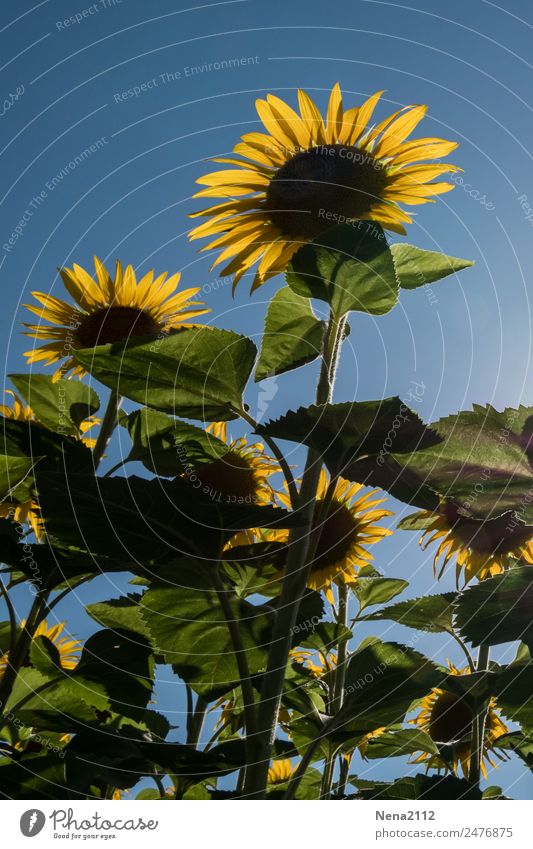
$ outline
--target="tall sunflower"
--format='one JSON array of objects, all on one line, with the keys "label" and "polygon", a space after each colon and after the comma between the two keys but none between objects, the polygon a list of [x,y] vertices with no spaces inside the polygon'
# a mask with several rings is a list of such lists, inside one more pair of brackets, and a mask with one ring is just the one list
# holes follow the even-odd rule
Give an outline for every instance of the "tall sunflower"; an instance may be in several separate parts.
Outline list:
[{"label": "tall sunflower", "polygon": [[459,509],[451,503],[443,502],[438,512],[420,511],[416,518],[427,526],[418,541],[424,550],[433,543],[439,543],[434,556],[434,573],[440,579],[449,563],[455,559],[457,586],[464,571],[465,584],[476,576],[481,581],[505,571],[510,557],[523,560],[529,564],[533,564],[533,541],[530,530],[526,526],[516,525],[510,532],[508,518],[483,522],[462,516]]},{"label": "tall sunflower", "polygon": [[[375,523],[393,514],[389,511],[379,507],[386,499],[373,497],[380,491],[374,490],[361,494],[364,487],[341,478],[334,484],[332,493],[328,492],[330,483],[327,473],[322,469],[320,475],[315,509],[314,530],[316,534],[316,544],[307,585],[311,589],[324,592],[328,602],[334,603],[332,584],[352,584],[356,582],[358,572],[360,567],[368,564],[374,557],[366,548],[376,543],[393,532]],[[267,532],[267,538],[283,541],[288,538],[288,531]],[[291,506],[287,492],[278,493],[279,500],[286,506]]]},{"label": "tall sunflower", "polygon": [[[78,662],[81,645],[78,641],[62,634],[67,622],[57,623],[49,627],[45,619],[39,625],[35,633],[34,637],[43,636],[49,639],[54,645],[58,651],[62,668],[68,670],[74,669]],[[0,657],[0,680],[3,676],[6,668],[9,662],[9,652],[7,652]],[[25,619],[21,623],[22,628],[25,624]]]},{"label": "tall sunflower", "polygon": [[[5,500],[0,503],[0,518],[10,518],[21,524],[29,523],[39,542],[43,538],[44,528],[37,499],[34,497],[28,500],[21,502],[13,500]],[[13,397],[13,406],[0,405],[0,415],[6,418],[26,422],[32,422],[38,425],[40,424],[30,406],[25,404],[16,393],[10,390],[3,391]],[[79,427],[81,441],[90,448],[94,447],[96,440],[91,437],[82,436],[92,428],[100,423],[100,419],[91,416],[81,423]]]},{"label": "tall sunflower", "polygon": [[196,181],[205,187],[194,197],[222,199],[215,204],[192,214],[209,219],[191,231],[190,238],[216,237],[201,250],[222,249],[213,267],[231,258],[221,275],[234,275],[234,287],[255,262],[259,262],[252,285],[252,291],[283,270],[300,247],[337,223],[365,219],[377,221],[388,230],[405,233],[404,224],[413,221],[399,204],[415,205],[431,202],[433,197],[455,188],[450,182],[430,182],[443,174],[461,170],[452,165],[427,163],[447,155],[457,147],[457,143],[431,137],[407,140],[426,113],[427,106],[413,105],[400,109],[379,123],[370,123],[376,106],[383,92],[375,93],[359,106],[344,110],[339,83],[331,91],[325,123],[314,101],[304,91],[298,90],[300,115],[274,94],[256,101],[257,110],[266,132],[253,132],[243,135],[233,151],[238,157],[217,157],[212,161],[235,167],[212,172]]},{"label": "tall sunflower", "polygon": [[75,263],[72,268],[60,268],[60,274],[67,291],[75,302],[75,306],[42,292],[31,292],[41,306],[25,304],[27,308],[42,320],[49,321],[51,325],[25,324],[28,329],[25,335],[47,342],[25,353],[29,363],[42,362],[47,365],[63,361],[54,376],[58,378],[70,372],[81,377],[85,373],[72,356],[74,350],[151,334],[166,334],[176,328],[186,326],[190,320],[209,311],[203,303],[190,300],[199,292],[199,288],[191,288],[174,295],[181,277],[180,272],[168,277],[166,272],[154,278],[154,269],[138,280],[131,264],[124,269],[118,260],[114,277],[95,255],[94,260],[96,276],[92,277],[86,270]]},{"label": "tall sunflower", "polygon": [[[460,767],[464,776],[468,776],[471,753],[471,729],[474,716],[471,708],[465,699],[454,693],[438,688],[433,688],[431,692],[421,701],[419,714],[410,722],[426,732],[435,743],[448,746],[452,753],[449,765],[438,755],[424,751],[413,759],[412,763],[424,763],[427,769],[451,770],[456,774]],[[485,725],[483,745],[482,774],[486,778],[487,774],[486,763],[495,766],[490,753],[494,752],[501,759],[496,751],[498,738],[507,733],[509,728],[502,722],[495,698],[490,698]],[[450,675],[463,675],[469,672],[469,668],[459,669],[448,661]]]}]

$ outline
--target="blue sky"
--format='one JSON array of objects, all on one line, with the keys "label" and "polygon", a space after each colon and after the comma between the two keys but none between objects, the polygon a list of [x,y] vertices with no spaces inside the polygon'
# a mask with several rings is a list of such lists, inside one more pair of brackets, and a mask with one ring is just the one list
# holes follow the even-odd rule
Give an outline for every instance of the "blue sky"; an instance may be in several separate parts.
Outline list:
[{"label": "blue sky", "polygon": [[[30,346],[19,330],[31,289],[63,294],[55,268],[74,262],[90,267],[93,253],[112,263],[117,256],[140,270],[182,270],[184,286],[200,285],[215,324],[257,337],[261,332],[267,301],[284,280],[276,278],[250,299],[244,281],[232,300],[230,287],[209,272],[210,258],[187,241],[188,214],[199,207],[190,197],[209,157],[228,154],[242,132],[260,128],[253,100],[272,91],[295,105],[296,88],[305,88],[323,108],[332,85],[339,80],[348,106],[379,89],[386,89],[379,117],[409,103],[428,103],[429,113],[419,133],[461,141],[452,159],[464,169],[463,184],[431,205],[419,207],[407,241],[475,261],[476,266],[427,290],[403,293],[400,305],[385,318],[352,315],[335,395],[336,400],[373,399],[396,393],[407,400],[413,384],[424,387],[417,408],[426,421],[488,400],[498,408],[532,403],[530,277],[533,255],[533,187],[530,147],[532,131],[530,46],[533,15],[520,0],[501,3],[422,0],[405,4],[378,0],[339,0],[335,3],[245,0],[217,3],[127,0],[43,0],[3,0],[0,25],[6,46],[3,52],[0,271],[4,296],[1,315],[4,374],[24,370],[23,352]],[[387,574],[412,579],[412,596],[434,589],[430,555],[419,552],[415,536],[400,532],[380,545],[375,564]],[[248,400],[268,418],[311,400],[316,372],[313,366],[251,391]],[[81,603],[118,594],[124,583],[101,578],[73,597],[62,612],[81,638],[92,630]],[[504,785],[512,797],[532,798],[533,780],[514,762],[501,768],[490,780]],[[386,765],[361,766],[360,774],[400,775],[405,767],[397,760]],[[439,660],[457,657],[455,650],[433,636],[426,644]],[[158,693],[159,709],[175,708],[175,698],[164,684]],[[408,640],[414,635],[397,625],[385,630],[385,638]],[[89,147],[91,151],[76,168],[69,164]],[[451,573],[439,589],[454,589]],[[8,243],[23,218],[20,236]]]}]

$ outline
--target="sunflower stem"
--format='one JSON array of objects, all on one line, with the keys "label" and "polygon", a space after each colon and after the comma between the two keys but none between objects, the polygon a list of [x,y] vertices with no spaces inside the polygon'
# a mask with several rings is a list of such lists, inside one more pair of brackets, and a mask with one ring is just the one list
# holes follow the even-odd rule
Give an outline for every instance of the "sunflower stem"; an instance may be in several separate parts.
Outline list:
[{"label": "sunflower stem", "polygon": [[97,470],[118,421],[118,412],[122,403],[122,399],[116,390],[111,390],[107,406],[93,451],[93,459],[95,471]]},{"label": "sunflower stem", "polygon": [[[487,714],[488,702],[485,698],[476,708],[472,724],[472,741],[469,771],[469,784],[473,787],[479,788],[483,758],[485,725]],[[490,654],[490,647],[482,643],[479,648],[476,669],[478,672],[483,671],[488,669]]]},{"label": "sunflower stem", "polygon": [[[321,455],[309,447],[298,500],[302,524],[291,533],[285,574],[283,582],[277,618],[274,624],[270,651],[263,682],[257,717],[257,739],[253,749],[255,758],[248,765],[244,791],[248,799],[265,797],[268,769],[275,737],[279,710],[288,660],[297,616],[302,598],[305,592],[310,566],[308,554],[321,466]],[[345,326],[345,317],[338,317],[331,311],[325,336],[322,363],[316,393],[316,405],[324,405],[331,400],[337,364]]]},{"label": "sunflower stem", "polygon": [[330,754],[326,760],[322,780],[320,799],[322,800],[326,800],[330,799],[332,787],[334,772],[335,756]]},{"label": "sunflower stem", "polygon": [[254,692],[245,648],[237,621],[228,598],[226,589],[216,569],[214,575],[215,588],[229,631],[235,655],[240,678],[240,683],[243,700],[246,731],[246,737],[247,761],[253,760],[256,740],[256,709]]},{"label": "sunflower stem", "polygon": [[19,671],[27,659],[33,638],[40,623],[44,619],[48,600],[51,590],[45,585],[42,589],[37,591],[26,622],[20,633],[13,650],[8,656],[6,669],[0,683],[0,709],[4,710],[9,699]]}]

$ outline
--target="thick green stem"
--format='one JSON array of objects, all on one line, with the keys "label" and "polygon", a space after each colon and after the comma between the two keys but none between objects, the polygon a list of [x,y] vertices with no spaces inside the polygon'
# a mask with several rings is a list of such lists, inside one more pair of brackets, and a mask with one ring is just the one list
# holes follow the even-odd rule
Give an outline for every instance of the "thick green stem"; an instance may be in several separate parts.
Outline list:
[{"label": "thick green stem", "polygon": [[101,425],[93,452],[93,459],[95,470],[97,469],[100,463],[117,423],[118,413],[122,400],[120,396],[115,390],[111,390],[106,410]]},{"label": "thick green stem", "polygon": [[[485,726],[488,706],[488,702],[485,698],[478,707],[473,718],[472,727],[472,740],[469,773],[469,782],[472,787],[479,787],[480,782],[484,745],[484,738]],[[482,644],[479,648],[476,670],[479,672],[488,669],[490,654],[490,646]]]},{"label": "thick green stem", "polygon": [[[339,629],[339,637],[337,643],[337,663],[333,677],[332,692],[332,713],[335,717],[343,707],[348,649],[348,640],[342,633],[347,626],[348,618],[348,588],[346,584],[340,584],[338,591],[339,597],[338,610],[336,616],[337,625]],[[322,798],[330,798],[331,794],[333,778],[333,766],[325,771],[322,786]]]},{"label": "thick green stem", "polygon": [[[264,798],[269,764],[276,732],[277,720],[289,654],[292,644],[293,632],[301,600],[305,592],[310,565],[308,555],[322,457],[313,449],[309,448],[299,495],[299,507],[302,524],[290,534],[289,550],[277,617],[274,626],[267,667],[264,675],[260,702],[258,708],[257,739],[253,748],[254,756],[253,762],[248,764],[244,790],[246,798]],[[325,338],[322,365],[316,393],[316,404],[321,405],[328,403],[331,399],[341,340],[344,334],[345,318],[338,318],[331,313]]]},{"label": "thick green stem", "polygon": [[209,703],[206,699],[198,695],[194,709],[189,717],[187,739],[187,744],[194,748],[198,745],[204,721],[207,708]]},{"label": "thick green stem", "polygon": [[32,640],[39,625],[46,615],[46,608],[50,590],[45,586],[36,593],[31,609],[26,622],[20,633],[12,652],[9,653],[7,665],[0,683],[0,709],[4,712],[7,703],[11,695],[12,689],[19,671],[27,659]]},{"label": "thick green stem", "polygon": [[326,800],[330,799],[333,780],[334,767],[335,759],[334,755],[330,755],[325,762],[324,771],[322,781],[320,797],[322,800]]},{"label": "thick green stem", "polygon": [[245,648],[237,621],[227,595],[227,591],[217,571],[214,576],[217,595],[228,627],[235,655],[240,678],[240,683],[243,700],[246,731],[246,744],[251,760],[254,756],[253,751],[255,743],[256,731],[256,710],[254,692]]}]

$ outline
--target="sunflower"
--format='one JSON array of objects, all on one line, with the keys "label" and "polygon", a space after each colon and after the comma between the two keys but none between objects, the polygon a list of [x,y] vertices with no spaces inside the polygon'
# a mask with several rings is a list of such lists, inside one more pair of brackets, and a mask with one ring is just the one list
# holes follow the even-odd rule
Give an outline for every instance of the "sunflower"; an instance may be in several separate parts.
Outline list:
[{"label": "sunflower", "polygon": [[[45,619],[39,625],[34,635],[34,639],[39,636],[47,637],[54,645],[58,651],[61,665],[63,669],[70,670],[75,668],[78,662],[78,653],[81,648],[81,644],[77,641],[61,635],[66,625],[66,622],[48,626]],[[5,670],[9,662],[9,652],[7,652],[0,657],[0,679],[2,678]],[[25,619],[21,623],[21,629],[25,624]]]},{"label": "sunflower", "polygon": [[321,678],[326,674],[331,672],[337,667],[337,655],[334,651],[322,652],[318,652],[316,656],[310,651],[299,649],[294,649],[289,653],[293,659],[311,672],[314,677]]},{"label": "sunflower", "polygon": [[[0,518],[9,518],[20,524],[29,523],[38,541],[42,539],[44,530],[38,502],[35,497],[23,502],[7,500],[0,503]],[[41,424],[35,417],[34,413],[30,406],[25,404],[16,393],[11,390],[3,390],[13,397],[13,406],[0,405],[0,415],[13,420]],[[80,439],[90,448],[94,447],[96,440],[90,437],[81,436],[93,427],[100,423],[100,419],[91,416],[79,425]]]},{"label": "sunflower", "polygon": [[[192,470],[195,476],[194,488],[199,488],[196,480],[200,482],[201,490],[210,497],[216,500],[224,499],[231,503],[265,505],[271,503],[275,492],[269,479],[273,475],[281,471],[278,462],[267,454],[262,443],[248,443],[244,437],[233,440],[228,436],[226,422],[214,422],[207,427],[207,431],[227,445],[228,451],[217,459],[185,472],[185,476],[189,477]],[[250,529],[237,533],[230,541],[227,547],[251,544],[257,539],[258,529]]]},{"label": "sunflower", "polygon": [[508,515],[495,520],[481,521],[462,516],[458,507],[450,503],[443,502],[439,512],[421,511],[416,515],[421,524],[425,522],[425,529],[419,541],[424,550],[433,543],[439,543],[434,556],[434,572],[437,578],[441,578],[448,563],[455,558],[457,586],[463,571],[465,583],[476,577],[480,580],[487,579],[506,570],[509,558],[521,559],[529,564],[533,564],[533,543],[530,530],[525,526],[517,525],[510,533]]},{"label": "sunflower", "polygon": [[365,219],[377,221],[386,229],[405,234],[404,224],[413,221],[399,204],[416,205],[431,202],[433,197],[453,189],[454,185],[447,182],[429,182],[440,175],[461,170],[450,164],[429,164],[423,160],[435,160],[447,155],[457,147],[457,143],[435,138],[407,139],[425,115],[427,106],[413,105],[400,109],[381,122],[369,125],[382,92],[376,92],[358,107],[344,109],[339,83],[331,91],[325,123],[313,100],[304,91],[298,90],[300,115],[274,94],[255,101],[258,113],[266,131],[245,134],[232,151],[240,158],[224,157],[212,160],[235,168],[216,171],[199,178],[198,183],[205,186],[195,197],[218,198],[222,201],[191,215],[209,219],[191,231],[190,238],[216,237],[201,250],[222,249],[213,266],[232,258],[221,275],[234,275],[234,287],[253,264],[260,261],[252,285],[252,291],[283,270],[299,248],[335,224]]},{"label": "sunflower", "polygon": [[[421,701],[419,714],[410,722],[427,733],[435,743],[449,746],[452,752],[449,765],[438,755],[424,751],[413,759],[412,763],[425,763],[427,769],[452,770],[456,775],[460,766],[464,776],[468,776],[471,753],[471,729],[474,716],[471,708],[465,698],[441,688],[435,688]],[[486,763],[495,766],[489,754],[497,748],[497,739],[508,732],[508,728],[501,719],[496,700],[492,697],[489,702],[484,730],[483,755],[481,767],[483,776],[487,777]],[[450,675],[459,675],[468,674],[469,668],[458,669],[448,661]]]},{"label": "sunflower", "polygon": [[[355,584],[359,567],[367,565],[374,557],[366,548],[376,543],[393,532],[388,529],[375,524],[393,514],[389,511],[378,507],[386,499],[373,497],[380,491],[373,490],[361,495],[362,485],[339,478],[333,487],[333,493],[328,495],[330,480],[323,468],[320,474],[315,511],[315,522],[318,536],[307,584],[308,588],[319,591],[323,590],[328,601],[334,603],[332,584]],[[283,541],[288,539],[288,531],[267,532],[267,538]],[[279,500],[286,506],[290,506],[290,500],[286,491],[278,494]]]},{"label": "sunflower", "polygon": [[279,760],[273,760],[268,772],[267,784],[271,786],[283,783],[289,781],[296,771],[297,766],[293,767],[290,759],[281,759]]},{"label": "sunflower", "polygon": [[75,263],[72,268],[59,269],[66,289],[75,302],[76,306],[41,292],[31,293],[40,305],[24,305],[42,320],[50,321],[52,325],[24,324],[29,330],[25,335],[48,342],[25,353],[29,363],[41,361],[48,365],[65,360],[54,375],[56,379],[70,372],[81,377],[85,372],[71,355],[72,350],[129,339],[130,337],[161,333],[166,334],[175,328],[187,326],[186,322],[209,311],[203,303],[190,300],[198,293],[199,288],[191,288],[173,295],[180,281],[180,272],[168,277],[166,272],[154,278],[153,269],[137,281],[134,269],[130,264],[123,270],[121,263],[117,261],[114,279],[96,255],[94,261],[96,277],[92,277],[86,270]]}]

